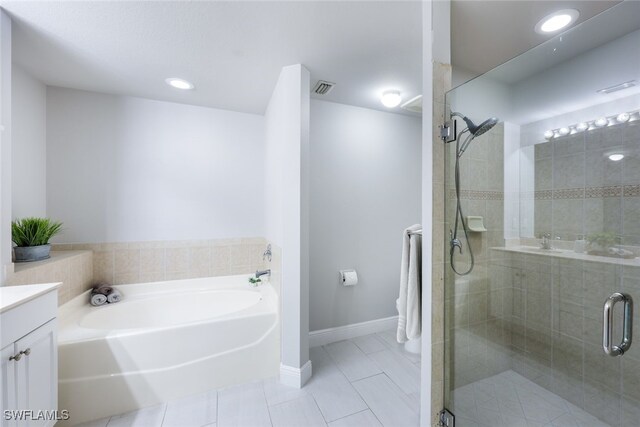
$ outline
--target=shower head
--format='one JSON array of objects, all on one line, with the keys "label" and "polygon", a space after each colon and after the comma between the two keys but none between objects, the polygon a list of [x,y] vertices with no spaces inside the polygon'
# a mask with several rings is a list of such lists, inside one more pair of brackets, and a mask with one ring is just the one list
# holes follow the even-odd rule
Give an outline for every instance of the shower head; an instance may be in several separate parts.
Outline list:
[{"label": "shower head", "polygon": [[497,118],[492,117],[486,120],[476,127],[469,126],[469,131],[473,134],[474,138],[479,136],[487,132],[493,128],[498,122]]},{"label": "shower head", "polygon": [[463,143],[460,147],[457,154],[461,156],[468,147],[473,139],[482,135],[490,130],[498,123],[498,119],[494,117],[488,119],[484,121],[479,125],[475,125],[469,118],[465,116],[460,113],[455,112],[451,114],[452,117],[456,116],[460,117],[464,120],[467,125],[467,130],[469,134]]},{"label": "shower head", "polygon": [[498,123],[498,119],[494,117],[488,119],[483,122],[479,125],[475,125],[472,120],[465,116],[460,113],[455,112],[451,114],[452,117],[457,116],[462,118],[465,122],[469,131],[474,138],[479,136],[487,132],[491,129]]}]

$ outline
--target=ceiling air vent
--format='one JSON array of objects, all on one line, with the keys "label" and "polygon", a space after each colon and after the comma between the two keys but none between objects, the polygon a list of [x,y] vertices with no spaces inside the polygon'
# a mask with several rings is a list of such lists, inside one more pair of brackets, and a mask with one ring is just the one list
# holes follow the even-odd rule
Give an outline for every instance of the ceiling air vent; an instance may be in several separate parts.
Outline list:
[{"label": "ceiling air vent", "polygon": [[320,95],[325,95],[329,93],[333,88],[336,84],[327,81],[319,80],[313,89],[313,92]]},{"label": "ceiling air vent", "polygon": [[422,113],[422,95],[418,95],[401,105],[401,108],[415,113]]},{"label": "ceiling air vent", "polygon": [[595,92],[608,94],[611,93],[626,89],[631,87],[636,86],[637,82],[636,80],[631,80],[626,82],[607,87],[607,88],[600,89]]}]

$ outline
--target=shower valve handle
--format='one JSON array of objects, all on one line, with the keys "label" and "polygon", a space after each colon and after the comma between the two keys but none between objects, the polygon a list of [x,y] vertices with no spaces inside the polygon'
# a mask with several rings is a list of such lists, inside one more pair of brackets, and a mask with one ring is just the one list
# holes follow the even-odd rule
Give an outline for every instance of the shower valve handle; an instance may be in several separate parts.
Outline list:
[{"label": "shower valve handle", "polygon": [[460,241],[457,237],[454,237],[454,233],[450,228],[450,237],[451,253],[453,254],[455,248],[457,247],[459,251],[460,254],[462,254],[462,245]]}]

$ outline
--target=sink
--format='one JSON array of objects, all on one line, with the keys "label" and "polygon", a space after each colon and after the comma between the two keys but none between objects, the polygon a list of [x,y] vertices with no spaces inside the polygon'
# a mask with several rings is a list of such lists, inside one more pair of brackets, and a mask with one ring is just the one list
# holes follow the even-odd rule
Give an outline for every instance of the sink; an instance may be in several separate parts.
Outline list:
[{"label": "sink", "polygon": [[552,249],[547,249],[536,247],[521,247],[522,250],[527,251],[539,253],[562,253],[563,251],[558,249],[550,248]]}]

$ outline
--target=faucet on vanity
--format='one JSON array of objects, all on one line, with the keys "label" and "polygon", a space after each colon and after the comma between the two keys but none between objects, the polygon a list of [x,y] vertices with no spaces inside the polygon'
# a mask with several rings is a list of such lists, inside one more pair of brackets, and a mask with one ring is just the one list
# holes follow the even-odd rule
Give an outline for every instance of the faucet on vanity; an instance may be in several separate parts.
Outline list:
[{"label": "faucet on vanity", "polygon": [[549,233],[544,233],[543,235],[542,233],[541,249],[551,249],[551,234]]}]

